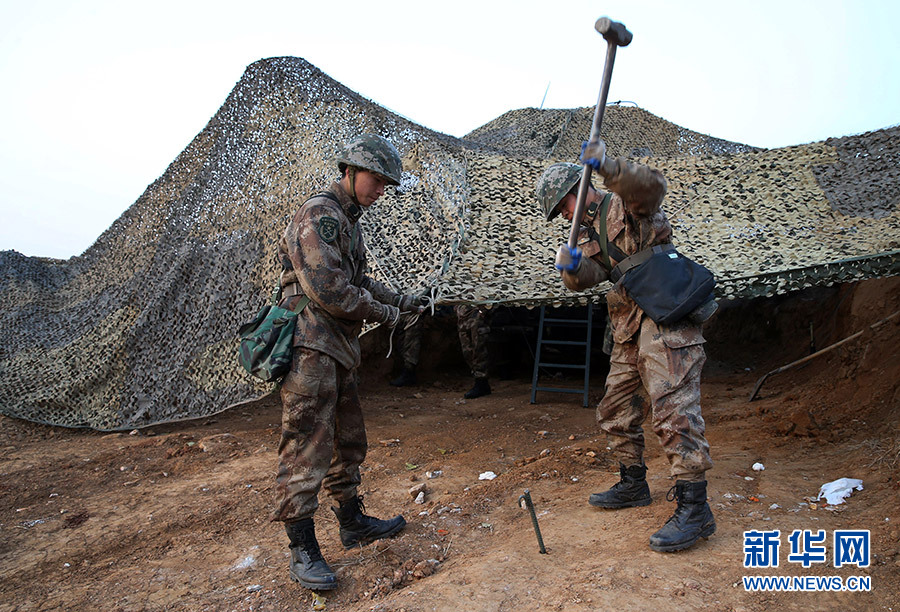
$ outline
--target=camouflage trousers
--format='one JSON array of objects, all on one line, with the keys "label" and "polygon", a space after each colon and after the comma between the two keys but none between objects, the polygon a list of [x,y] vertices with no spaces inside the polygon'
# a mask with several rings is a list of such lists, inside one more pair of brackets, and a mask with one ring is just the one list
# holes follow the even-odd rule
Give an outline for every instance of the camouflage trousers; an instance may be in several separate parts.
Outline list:
[{"label": "camouflage trousers", "polygon": [[476,306],[464,305],[455,306],[459,338],[463,354],[474,378],[486,378],[488,374],[489,357],[488,348],[488,339],[490,332],[489,312]]},{"label": "camouflage trousers", "polygon": [[[614,343],[605,394],[597,409],[597,419],[602,430],[608,434],[609,445],[617,459],[626,466],[642,463],[645,445],[642,424],[650,409],[652,426],[669,460],[672,476],[680,480],[696,481],[705,480],[704,472],[712,466],[700,403],[700,374],[706,359],[699,327],[688,323],[667,327],[660,326],[644,315],[639,332],[626,343]],[[649,398],[649,408],[640,386]]]},{"label": "camouflage trousers", "polygon": [[400,326],[397,327],[397,334],[395,337],[399,343],[399,354],[404,368],[410,370],[415,370],[418,363],[421,350],[421,344],[424,325],[421,318],[408,328]]},{"label": "camouflage trousers", "polygon": [[283,406],[281,439],[278,450],[279,460],[276,482],[276,508],[272,520],[291,521],[312,517],[318,506],[318,492],[323,485],[329,497],[339,502],[356,497],[360,476],[359,467],[366,455],[367,441],[364,422],[358,396],[358,378],[356,370],[347,370],[331,357],[318,351],[295,347],[291,370],[282,381],[281,394]]}]

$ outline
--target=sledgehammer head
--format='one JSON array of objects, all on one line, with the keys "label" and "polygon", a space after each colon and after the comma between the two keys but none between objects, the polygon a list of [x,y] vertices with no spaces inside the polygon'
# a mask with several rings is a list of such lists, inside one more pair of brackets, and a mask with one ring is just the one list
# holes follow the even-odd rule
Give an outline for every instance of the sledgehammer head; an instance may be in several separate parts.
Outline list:
[{"label": "sledgehammer head", "polygon": [[610,43],[619,46],[627,46],[632,40],[633,36],[631,32],[627,30],[622,23],[613,21],[606,17],[602,17],[595,22],[595,29]]}]

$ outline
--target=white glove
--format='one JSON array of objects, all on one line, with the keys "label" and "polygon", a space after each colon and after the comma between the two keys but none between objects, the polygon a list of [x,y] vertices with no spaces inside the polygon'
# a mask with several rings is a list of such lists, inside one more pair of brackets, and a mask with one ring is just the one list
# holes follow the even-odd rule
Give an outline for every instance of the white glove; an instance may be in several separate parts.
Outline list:
[{"label": "white glove", "polygon": [[556,269],[568,273],[576,273],[582,262],[582,251],[578,247],[570,248],[567,244],[563,244],[558,250],[556,255],[555,264]]},{"label": "white glove", "polygon": [[612,173],[614,169],[614,165],[607,159],[606,152],[607,148],[604,140],[599,140],[583,143],[581,159],[582,163],[589,165],[600,174],[605,177]]}]

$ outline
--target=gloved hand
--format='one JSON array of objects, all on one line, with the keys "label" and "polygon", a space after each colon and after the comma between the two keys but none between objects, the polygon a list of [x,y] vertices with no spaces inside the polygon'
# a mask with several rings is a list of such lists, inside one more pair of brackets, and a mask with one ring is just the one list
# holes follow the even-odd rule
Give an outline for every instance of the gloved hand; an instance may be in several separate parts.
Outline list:
[{"label": "gloved hand", "polygon": [[379,322],[386,325],[391,329],[395,328],[400,320],[400,311],[398,307],[388,304],[382,304],[383,310],[383,314],[382,318]]},{"label": "gloved hand", "polygon": [[598,140],[590,142],[583,142],[582,147],[581,162],[590,166],[601,175],[605,177],[612,173],[613,169],[610,163],[606,156],[606,146],[604,141]]},{"label": "gloved hand", "polygon": [[582,251],[578,247],[570,248],[567,243],[559,247],[556,257],[555,264],[556,269],[565,272],[573,273],[577,271],[581,264],[582,260]]},{"label": "gloved hand", "polygon": [[430,304],[430,297],[423,295],[419,296],[409,295],[401,295],[394,299],[394,305],[398,307],[401,312],[419,314],[423,313]]}]

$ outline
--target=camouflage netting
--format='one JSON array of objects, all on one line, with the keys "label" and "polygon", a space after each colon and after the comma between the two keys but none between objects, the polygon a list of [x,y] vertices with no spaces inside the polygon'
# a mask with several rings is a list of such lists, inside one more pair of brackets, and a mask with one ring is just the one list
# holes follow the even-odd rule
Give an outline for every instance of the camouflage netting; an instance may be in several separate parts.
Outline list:
[{"label": "camouflage netting", "polygon": [[[511,155],[544,159],[576,160],[580,154],[582,143],[590,134],[594,112],[593,106],[576,109],[523,109],[509,112],[466,135],[468,140],[490,146]],[[604,110],[602,137],[607,141],[609,154],[635,158],[653,156],[717,155],[758,150],[754,147],[715,138],[685,129],[637,107],[612,105]]]},{"label": "camouflage netting", "polygon": [[[602,300],[606,285],[578,295],[565,291],[552,267],[553,253],[569,232],[563,221],[544,224],[533,196],[535,181],[547,163],[575,159],[590,128],[592,109],[512,111],[460,140],[431,131],[394,114],[340,85],[300,58],[274,58],[252,64],[214,117],[165,172],[83,255],[64,261],[25,257],[13,251],[0,252],[0,412],[33,421],[73,427],[119,430],[209,415],[268,391],[270,386],[256,382],[237,365],[235,330],[263,305],[277,276],[275,257],[277,240],[298,205],[338,175],[330,160],[345,141],[365,131],[390,138],[404,158],[403,183],[362,217],[373,276],[405,292],[432,289],[444,303],[471,302],[518,305],[565,304]],[[809,286],[900,274],[900,169],[898,128],[782,149],[762,150],[690,132],[634,107],[609,106],[602,131],[612,153],[642,158],[666,172],[670,189],[666,204],[680,249],[715,270],[723,298],[768,295]]]}]

